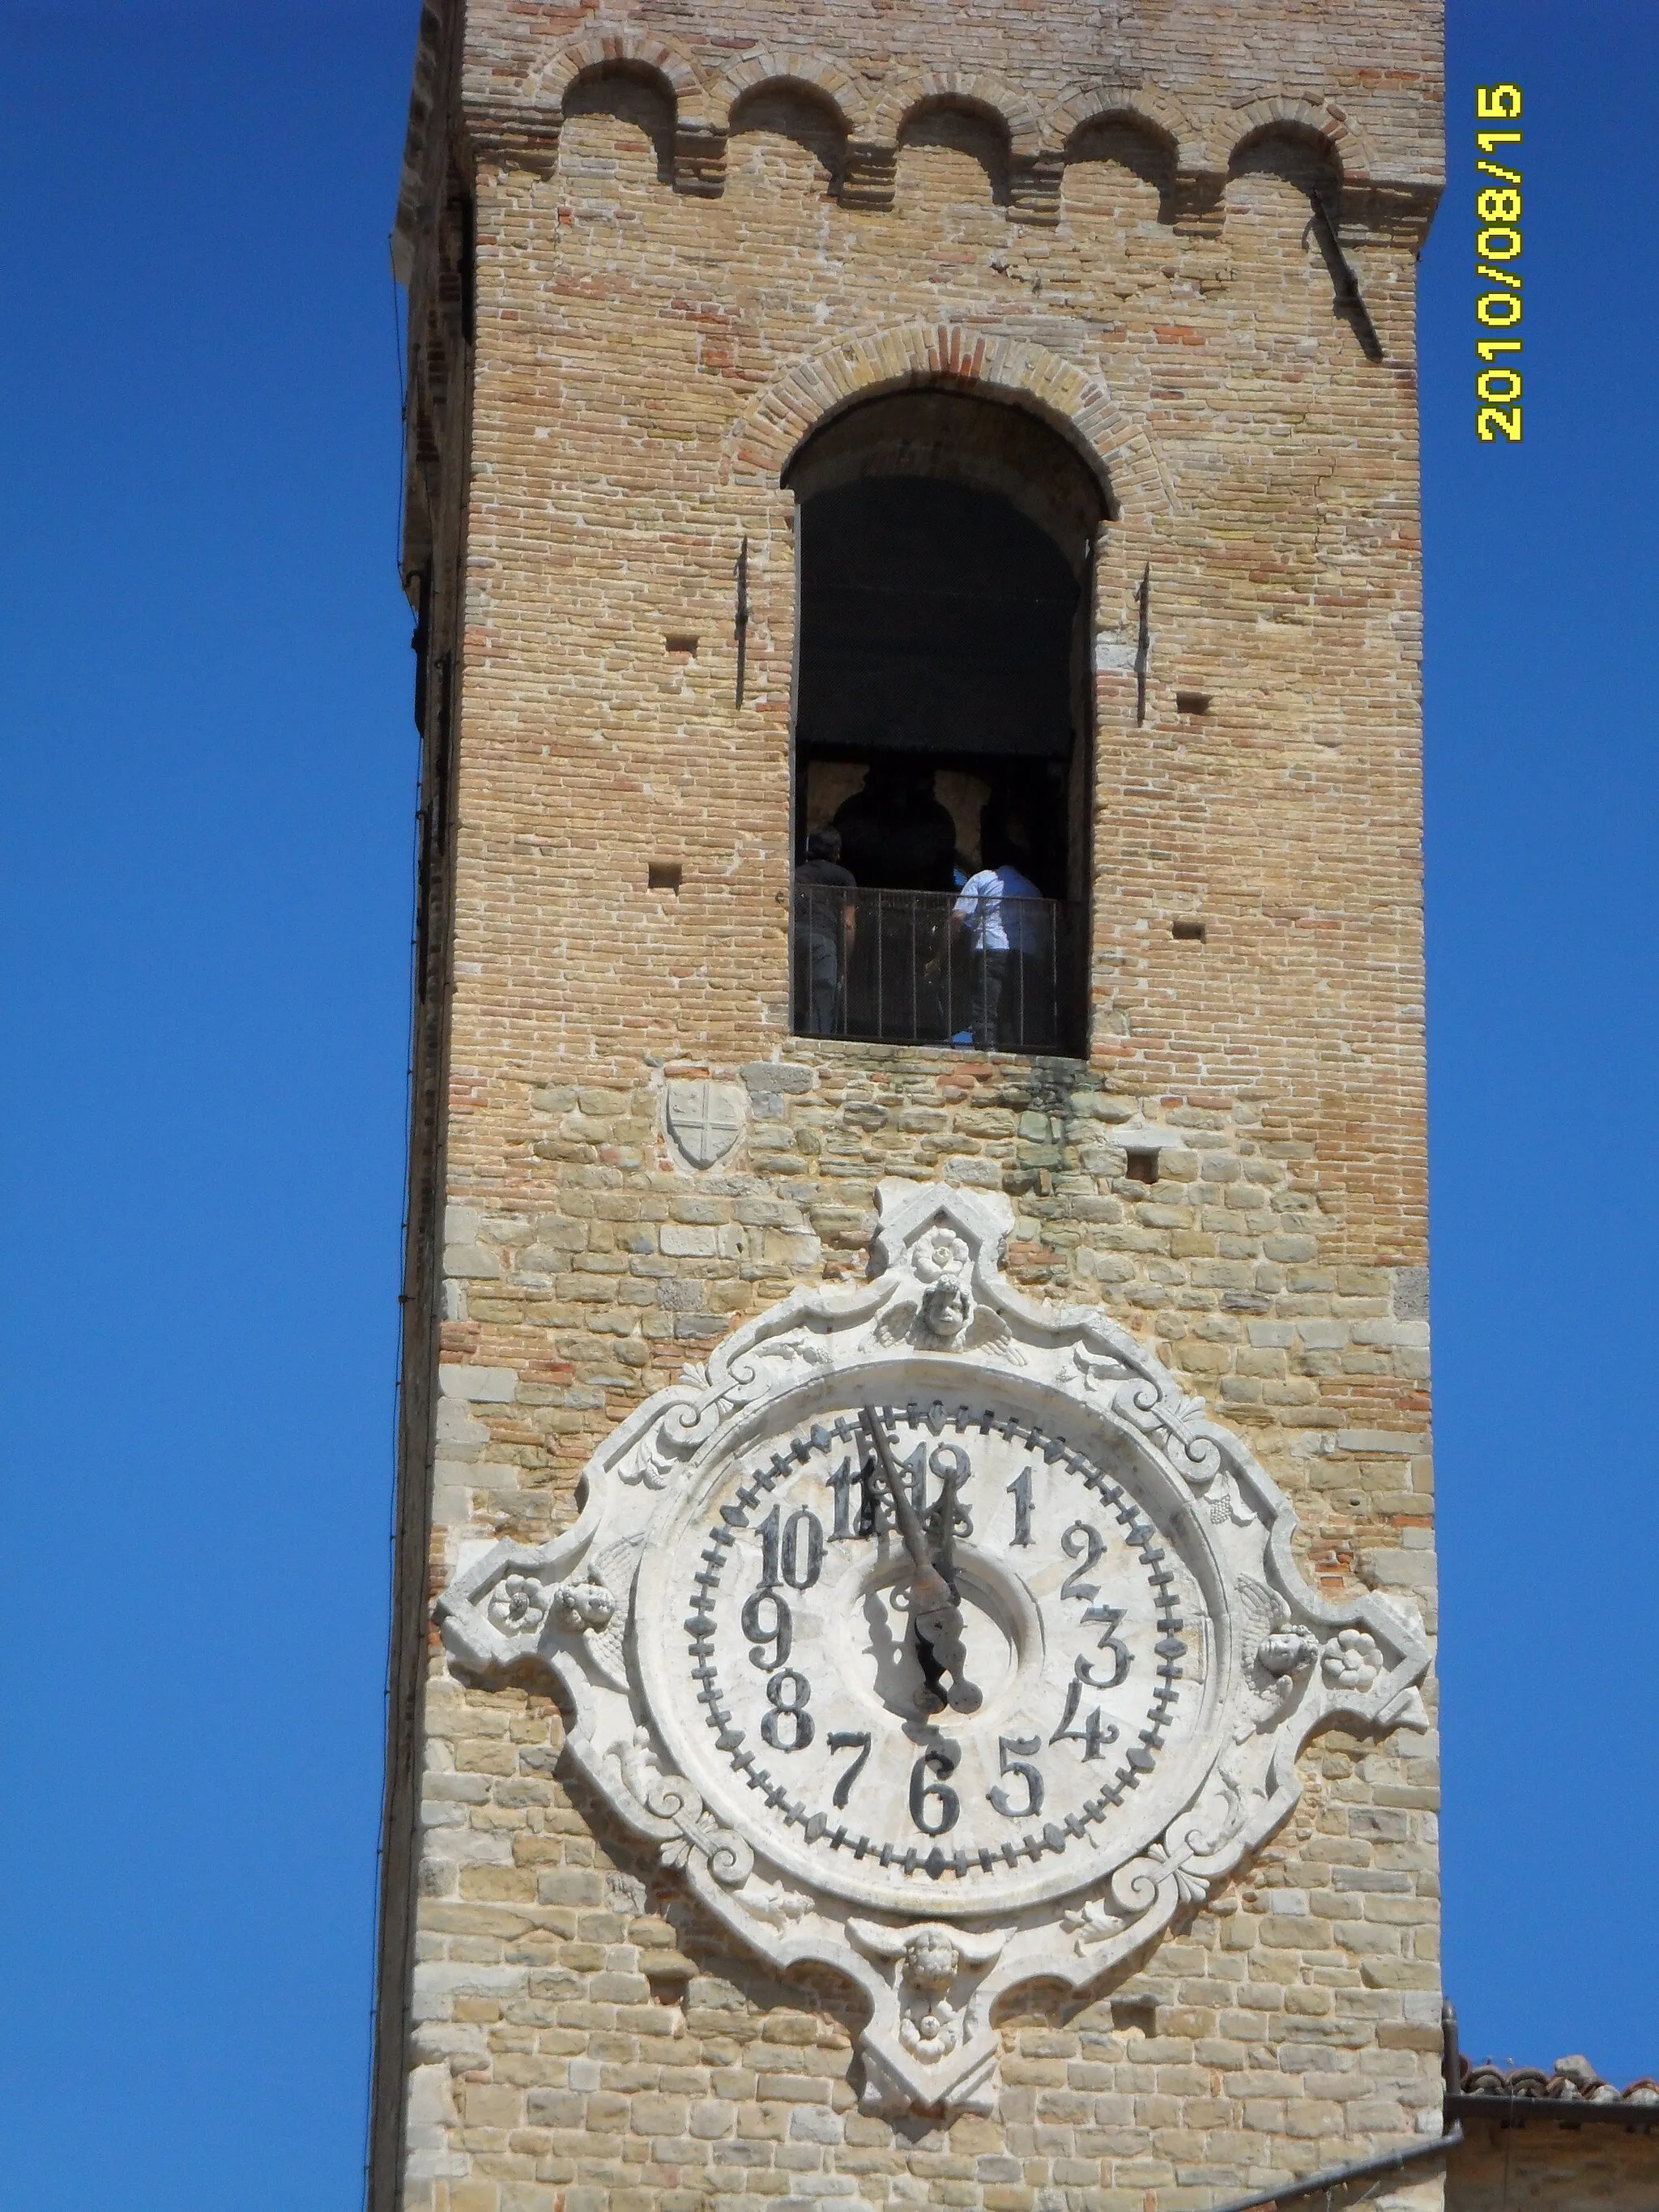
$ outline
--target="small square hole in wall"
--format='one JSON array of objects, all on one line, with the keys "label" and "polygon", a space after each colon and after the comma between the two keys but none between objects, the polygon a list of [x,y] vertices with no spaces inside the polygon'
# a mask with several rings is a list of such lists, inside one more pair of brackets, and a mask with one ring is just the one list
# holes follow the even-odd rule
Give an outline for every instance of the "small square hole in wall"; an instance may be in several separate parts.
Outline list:
[{"label": "small square hole in wall", "polygon": [[1128,1178],[1150,1185],[1157,1182],[1158,1175],[1158,1154],[1156,1149],[1128,1149],[1127,1155],[1126,1173]]},{"label": "small square hole in wall", "polygon": [[696,656],[698,647],[698,638],[696,634],[683,632],[667,633],[665,641],[665,650],[671,655],[688,658]]},{"label": "small square hole in wall", "polygon": [[1157,2004],[1153,1998],[1147,1996],[1115,1997],[1109,2002],[1113,2027],[1120,2032],[1137,2030],[1150,2038],[1157,2033]]},{"label": "small square hole in wall", "polygon": [[1196,690],[1177,690],[1176,696],[1176,709],[1179,714],[1188,715],[1205,715],[1210,711],[1212,695]]},{"label": "small square hole in wall", "polygon": [[678,894],[681,889],[683,878],[683,864],[669,861],[650,861],[647,866],[647,887],[651,890]]},{"label": "small square hole in wall", "polygon": [[683,2006],[689,1996],[690,1979],[683,1974],[659,1976],[648,1974],[648,1984],[652,1999],[656,2003],[665,2006]]},{"label": "small square hole in wall", "polygon": [[1172,935],[1176,940],[1204,942],[1206,937],[1206,924],[1203,920],[1194,918],[1177,918],[1172,921]]}]

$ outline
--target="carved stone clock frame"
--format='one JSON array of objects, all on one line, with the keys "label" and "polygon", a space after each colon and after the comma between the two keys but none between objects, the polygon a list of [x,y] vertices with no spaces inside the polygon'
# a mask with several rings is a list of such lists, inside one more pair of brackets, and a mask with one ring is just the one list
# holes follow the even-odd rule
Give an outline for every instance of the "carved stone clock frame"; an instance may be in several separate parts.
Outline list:
[{"label": "carved stone clock frame", "polygon": [[[1293,1558],[1294,1510],[1255,1460],[1144,1346],[1096,1309],[1046,1306],[1013,1290],[999,1271],[1011,1218],[1006,1200],[975,1190],[884,1182],[870,1281],[851,1288],[803,1289],[750,1323],[623,1422],[589,1462],[578,1523],[544,1547],[498,1542],[465,1565],[436,1607],[452,1660],[476,1680],[553,1678],[572,1712],[568,1749],[598,1792],[733,1933],[776,1966],[822,1961],[858,1983],[872,2008],[861,2039],[865,2108],[892,2114],[992,2110],[999,2088],[992,2004],[1015,1984],[1042,1978],[1081,1989],[1146,1951],[1183,1907],[1195,1907],[1287,1818],[1300,1794],[1296,1759],[1311,1734],[1333,1722],[1362,1732],[1427,1726],[1418,1687],[1431,1656],[1419,1624],[1400,1603],[1375,1595],[1335,1607],[1306,1586]],[[881,1852],[763,1776],[725,1705],[713,1663],[720,1571],[768,1479],[829,1442],[866,1407],[905,1407],[912,1428],[938,1435],[982,1402],[1103,1494],[1130,1497],[1123,1518],[1165,1595],[1152,1729],[1140,1737],[1169,1755],[1133,1751],[1086,1812],[1020,1833],[1018,1849]],[[1042,1622],[1012,1643],[1040,1646]]]}]

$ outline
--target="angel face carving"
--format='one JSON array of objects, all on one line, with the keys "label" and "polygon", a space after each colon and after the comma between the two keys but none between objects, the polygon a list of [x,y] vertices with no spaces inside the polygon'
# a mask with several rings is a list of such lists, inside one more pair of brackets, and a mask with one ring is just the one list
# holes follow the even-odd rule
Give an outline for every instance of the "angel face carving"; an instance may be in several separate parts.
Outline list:
[{"label": "angel face carving", "polygon": [[585,1630],[603,1631],[610,1623],[617,1609],[617,1601],[610,1590],[599,1583],[590,1581],[559,1586],[553,1596],[553,1609],[559,1626],[569,1633]]},{"label": "angel face carving", "polygon": [[1256,1663],[1268,1674],[1279,1679],[1292,1674],[1310,1664],[1319,1650],[1317,1640],[1305,1629],[1279,1631],[1264,1639],[1256,1650]]},{"label": "angel face carving", "polygon": [[958,1279],[948,1277],[932,1285],[923,1297],[921,1311],[923,1326],[931,1335],[943,1343],[954,1343],[967,1329],[972,1310],[968,1292]]},{"label": "angel face carving", "polygon": [[911,1936],[903,1953],[905,1978],[914,1988],[927,1994],[942,1994],[947,1991],[961,1970],[961,1956],[956,1942],[940,1928],[925,1928]]}]

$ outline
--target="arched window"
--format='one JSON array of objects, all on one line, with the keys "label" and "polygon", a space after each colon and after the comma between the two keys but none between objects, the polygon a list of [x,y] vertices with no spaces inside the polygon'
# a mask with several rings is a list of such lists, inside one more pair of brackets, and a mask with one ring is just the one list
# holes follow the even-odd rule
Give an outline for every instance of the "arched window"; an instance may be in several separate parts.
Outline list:
[{"label": "arched window", "polygon": [[1091,772],[1091,599],[1095,540],[1106,508],[1102,485],[1066,440],[1014,405],[926,389],[870,400],[838,416],[800,448],[785,478],[797,496],[799,595],[794,732],[793,1025],[798,1032],[892,1042],[1071,1054],[1085,1050]]}]

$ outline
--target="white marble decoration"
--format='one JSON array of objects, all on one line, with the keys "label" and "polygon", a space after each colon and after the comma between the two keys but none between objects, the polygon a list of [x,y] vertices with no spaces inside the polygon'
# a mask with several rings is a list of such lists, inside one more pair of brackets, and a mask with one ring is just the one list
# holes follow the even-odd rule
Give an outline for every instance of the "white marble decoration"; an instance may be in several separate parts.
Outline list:
[{"label": "white marble decoration", "polygon": [[1097,1309],[1044,1306],[1012,1289],[999,1270],[1011,1219],[1006,1200],[975,1190],[884,1183],[872,1279],[852,1288],[802,1290],[744,1328],[624,1422],[592,1458],[577,1525],[539,1548],[501,1541],[461,1573],[437,1604],[453,1662],[484,1681],[538,1670],[558,1678],[574,1711],[569,1753],[623,1823],[658,1845],[707,1906],[775,1966],[826,1961],[861,1985],[873,2009],[861,2040],[867,2110],[991,2111],[999,2090],[992,2004],[1007,1989],[1039,1977],[1082,1988],[1145,1953],[1182,1907],[1195,1907],[1285,1819],[1298,1798],[1297,1753],[1325,1723],[1376,1732],[1427,1725],[1418,1689],[1430,1656],[1418,1622],[1380,1595],[1333,1607],[1304,1583],[1292,1554],[1293,1510],[1252,1456],[1146,1348]]}]

